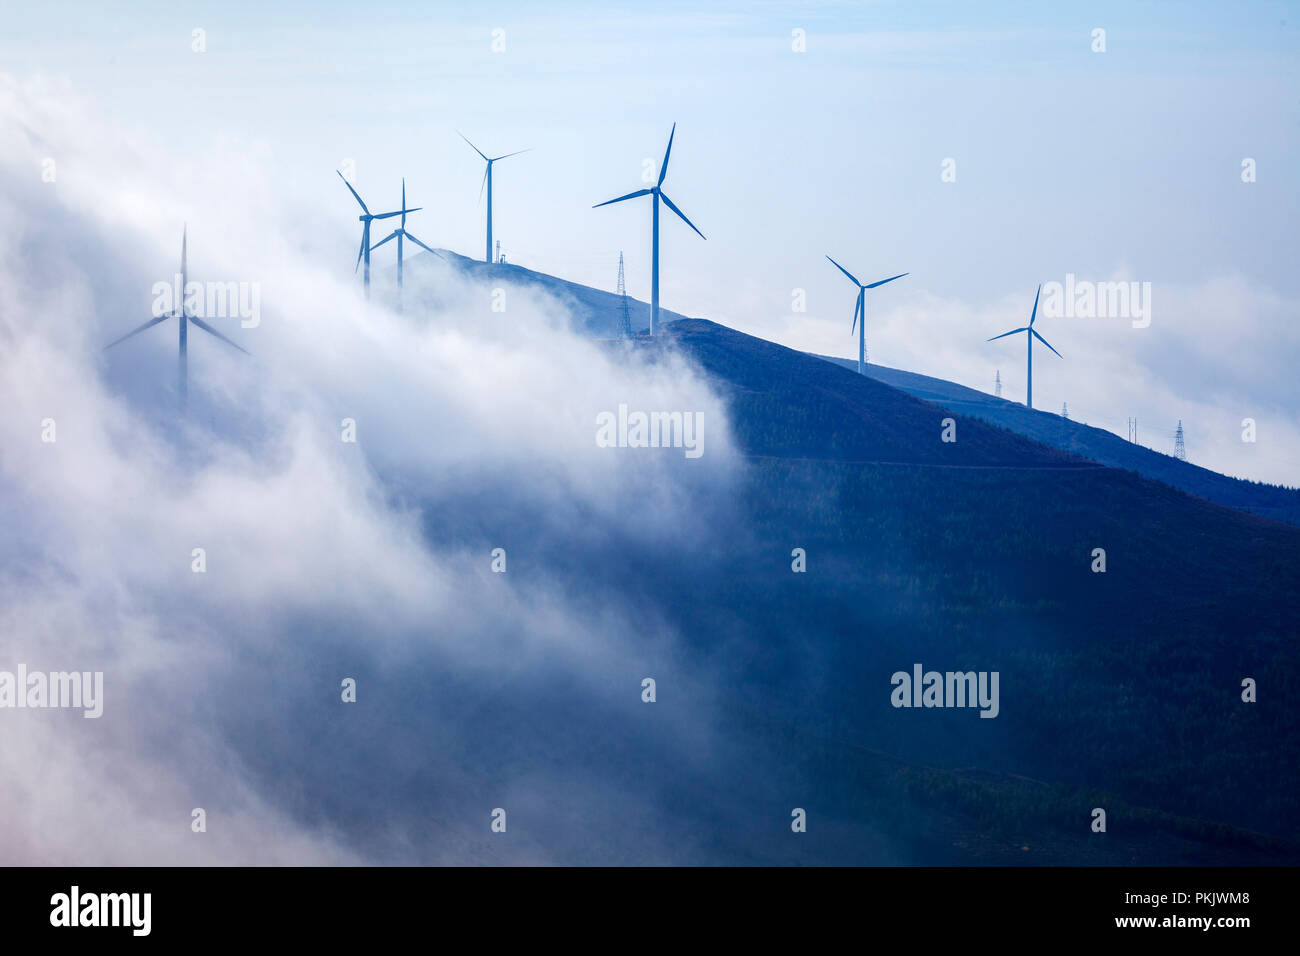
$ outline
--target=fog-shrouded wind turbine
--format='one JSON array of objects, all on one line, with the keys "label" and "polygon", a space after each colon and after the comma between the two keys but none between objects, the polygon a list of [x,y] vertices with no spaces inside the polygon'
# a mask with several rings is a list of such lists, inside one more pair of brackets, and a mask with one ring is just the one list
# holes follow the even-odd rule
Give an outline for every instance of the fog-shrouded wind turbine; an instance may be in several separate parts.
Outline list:
[{"label": "fog-shrouded wind turbine", "polygon": [[1028,326],[1012,330],[986,340],[991,341],[1022,332],[1027,333],[1027,383],[1026,406],[1032,409],[1032,353],[1033,339],[1036,338],[1060,358],[1060,353],[1053,347],[1033,328],[1041,290],[1041,283],[1036,294],[1030,322]]},{"label": "fog-shrouded wind turbine", "polygon": [[371,249],[370,240],[371,224],[373,220],[391,218],[413,210],[405,210],[404,201],[402,210],[377,214],[371,214],[368,208],[357,192],[340,172],[336,171],[363,210],[363,214],[358,217],[363,225],[361,242],[357,262],[354,272],[360,267],[363,261],[365,266],[363,283],[366,296],[369,297],[370,281],[370,255]]},{"label": "fog-shrouded wind turbine", "polygon": [[180,396],[183,404],[187,399],[188,390],[187,379],[187,326],[190,322],[245,354],[250,353],[219,332],[201,318],[191,313],[186,306],[186,291],[188,283],[187,256],[187,226],[183,230],[179,296],[180,300],[171,311],[155,317],[105,346],[106,350],[139,333],[170,318],[177,317],[179,325],[179,355],[178,366]]},{"label": "fog-shrouded wind turbine", "polygon": [[649,333],[653,335],[658,324],[659,298],[659,204],[661,200],[703,239],[707,239],[669,198],[661,189],[666,176],[675,129],[674,122],[656,185],[651,188],[639,190],[593,206],[594,208],[648,195],[652,196],[652,259],[651,282],[651,307]]},{"label": "fog-shrouded wind turbine", "polygon": [[851,332],[856,328],[859,334],[859,346],[858,369],[859,374],[865,374],[866,363],[865,356],[865,292],[910,274],[904,273],[869,284],[863,284],[831,257],[827,255],[828,260],[854,283],[859,289],[855,305],[853,325]]},{"label": "fog-shrouded wind turbine", "polygon": [[493,188],[492,179],[493,165],[497,162],[528,151],[529,149],[521,150],[495,157],[489,157],[480,150],[458,130],[458,135],[478,153],[486,163],[485,175],[480,190],[480,202],[485,188],[486,189],[487,201],[486,251],[485,262],[491,263],[493,256]]},{"label": "fog-shrouded wind turbine", "polygon": [[397,243],[397,280],[400,306],[403,283],[403,238],[408,239],[420,247],[440,258],[445,258],[441,254],[418,239],[405,229],[406,217],[409,212],[420,211],[421,207],[410,209],[406,207],[405,181],[403,177],[402,184],[402,207],[399,213],[401,218],[399,227],[373,246],[375,250],[396,237]]}]

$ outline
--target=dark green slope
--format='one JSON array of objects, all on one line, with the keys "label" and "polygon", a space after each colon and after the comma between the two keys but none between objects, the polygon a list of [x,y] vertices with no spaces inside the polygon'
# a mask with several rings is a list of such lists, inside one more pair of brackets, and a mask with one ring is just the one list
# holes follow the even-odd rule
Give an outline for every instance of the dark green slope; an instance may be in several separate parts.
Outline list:
[{"label": "dark green slope", "polygon": [[[895,821],[903,840],[929,861],[1001,861],[1026,852],[1026,862],[1261,862],[1296,858],[1294,839],[1300,831],[1300,731],[1293,607],[1300,590],[1300,529],[1221,506],[1127,471],[1099,466],[979,420],[956,414],[957,443],[939,441],[942,409],[870,378],[701,320],[685,320],[642,348],[678,350],[702,369],[728,401],[735,440],[750,457],[728,565],[673,582],[675,624],[685,633],[731,632],[725,659],[740,662],[729,691],[737,704],[736,726],[767,734],[774,766],[795,768],[849,819],[859,801],[881,814],[905,792],[917,813]],[[1002,714],[987,721],[970,711],[893,709],[889,704],[890,674],[916,662],[937,670],[998,670],[1002,676]],[[1109,843],[1086,828],[1094,805],[1113,814]],[[922,851],[910,843],[937,826],[955,836]],[[809,572],[792,574],[789,555],[795,545],[807,551]],[[1243,677],[1259,682],[1259,703],[1240,701]],[[1092,573],[1092,550],[1106,549],[1106,573]],[[902,763],[885,779],[874,753]]]},{"label": "dark green slope", "polygon": [[976,419],[963,418],[952,443],[942,441],[946,411],[876,380],[830,365],[819,359],[701,319],[685,319],[668,325],[662,338],[689,353],[717,384],[734,407],[745,411],[732,422],[737,439],[748,454],[787,457],[813,457],[841,461],[906,462],[950,466],[1004,466],[1056,468],[1088,468],[1094,464]]},{"label": "dark green slope", "polygon": [[[1215,502],[1293,524],[1300,524],[1300,490],[1246,480],[1225,475],[1127,440],[1107,430],[1063,418],[1058,414],[1034,409],[941,379],[877,365],[868,365],[869,377],[951,410],[1016,432],[1039,442],[1114,467],[1130,470]],[[856,360],[819,356],[832,365],[856,371]]]}]

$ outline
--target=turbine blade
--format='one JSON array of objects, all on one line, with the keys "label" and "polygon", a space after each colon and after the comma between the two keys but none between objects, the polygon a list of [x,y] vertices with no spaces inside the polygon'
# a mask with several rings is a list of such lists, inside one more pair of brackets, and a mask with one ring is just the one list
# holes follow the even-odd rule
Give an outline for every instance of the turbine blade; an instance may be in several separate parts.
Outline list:
[{"label": "turbine blade", "polygon": [[642,189],[611,200],[597,204],[591,208],[599,208],[599,207],[650,194],[651,189]]},{"label": "turbine blade", "polygon": [[707,239],[669,198],[661,191],[660,196],[668,207],[673,211],[703,239]]},{"label": "turbine blade", "polygon": [[378,243],[374,244],[370,247],[372,252],[397,236],[401,230],[395,230]]},{"label": "turbine blade", "polygon": [[463,139],[486,161],[490,161],[488,157],[471,142],[464,134],[457,130],[458,135]]},{"label": "turbine blade", "polygon": [[110,348],[131,337],[169,318],[173,317],[173,313],[166,313],[166,314],[156,317],[144,323],[138,327],[110,343],[104,347],[105,351]]},{"label": "turbine blade", "polygon": [[401,215],[403,211],[408,212],[418,211],[418,209],[423,207],[417,207],[417,209],[398,210],[373,216],[372,219],[386,219]]},{"label": "turbine blade", "polygon": [[1036,313],[1039,301],[1039,297],[1041,293],[1041,282],[1036,293],[1034,306],[1031,315],[1031,320],[1029,324],[1030,329],[1032,327],[1036,318]]},{"label": "turbine blade", "polygon": [[525,149],[521,150],[493,158],[491,162],[496,162],[526,152],[531,151],[530,147]]},{"label": "turbine blade", "polygon": [[657,185],[661,186],[665,179],[668,168],[669,158],[675,133],[675,122],[672,129],[659,175]]},{"label": "turbine blade", "polygon": [[872,289],[883,285],[896,279],[909,275],[909,273],[905,273],[875,282],[864,287],[867,289]]},{"label": "turbine blade", "polygon": [[1028,331],[1028,327],[1023,327],[992,337],[986,341],[992,341],[1018,333]]},{"label": "turbine blade", "polygon": [[408,232],[404,232],[404,237],[422,248],[440,258],[446,259],[442,254],[422,242]]},{"label": "turbine blade", "polygon": [[369,211],[364,202],[357,192],[347,180],[343,177],[341,172],[336,170],[336,171],[354,197],[360,205],[364,212],[369,213]]},{"label": "turbine blade", "polygon": [[1060,357],[1062,357],[1059,352],[1046,341],[1036,330],[1030,329],[1030,333],[1051,350]]},{"label": "turbine blade", "polygon": [[864,294],[860,288],[859,294],[855,302],[855,309],[854,313],[853,324],[851,327],[851,334],[855,331],[858,320],[863,307],[863,302]]},{"label": "turbine blade", "polygon": [[362,261],[365,252],[369,229],[364,229],[358,254],[356,266],[354,268],[354,275],[357,271]]},{"label": "turbine blade", "polygon": [[245,354],[250,354],[243,348],[212,327],[201,319],[194,316],[188,316],[188,320],[200,328],[215,336]]},{"label": "turbine blade", "polygon": [[834,265],[861,289],[862,284],[847,270],[827,254],[826,258]]},{"label": "turbine blade", "polygon": [[485,188],[489,167],[485,167],[485,171],[481,183],[480,194],[478,198],[478,203],[481,204]]}]

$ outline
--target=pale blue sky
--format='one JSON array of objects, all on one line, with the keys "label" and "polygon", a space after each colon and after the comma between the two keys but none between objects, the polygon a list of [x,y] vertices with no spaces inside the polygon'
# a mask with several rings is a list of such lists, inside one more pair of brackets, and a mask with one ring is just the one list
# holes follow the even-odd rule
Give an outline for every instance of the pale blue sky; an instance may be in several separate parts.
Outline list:
[{"label": "pale blue sky", "polygon": [[[705,243],[675,220],[663,227],[663,304],[801,347],[852,355],[852,289],[822,258],[829,252],[865,280],[910,271],[870,303],[873,358],[987,388],[996,367],[1018,398],[1019,355],[982,340],[1021,323],[1038,281],[1124,276],[1154,283],[1155,313],[1138,372],[1108,380],[1111,353],[1094,349],[1088,326],[1058,328],[1053,342],[1068,360],[1035,380],[1036,405],[1057,408],[1067,398],[1078,416],[1123,432],[1127,413],[1158,421],[1184,416],[1208,431],[1188,441],[1221,470],[1281,480],[1300,469],[1293,425],[1300,402],[1281,376],[1293,364],[1300,274],[1294,267],[1300,157],[1300,5],[1293,3],[811,3],[635,4],[226,2],[56,3],[13,6],[0,39],[0,70],[62,76],[129,135],[163,137],[179,154],[233,142],[270,155],[285,200],[310,203],[336,228],[341,269],[355,250],[355,210],[332,171],[345,159],[355,160],[358,186],[374,207],[394,205],[402,174],[420,212],[410,228],[428,243],[482,255],[481,162],[454,133],[459,127],[489,154],[532,148],[498,167],[496,233],[511,261],[602,287],[613,287],[618,251],[626,250],[630,292],[648,297],[649,222],[644,202],[593,211],[592,204],[639,187],[643,158],[661,156],[671,123],[679,124],[666,190],[707,236]],[[1204,340],[1221,328],[1227,349],[1246,325],[1253,343],[1284,335],[1261,364],[1220,383]],[[1229,426],[1253,409],[1290,436],[1268,459],[1234,462]],[[1267,293],[1267,303],[1191,317],[1207,283],[1222,280]],[[1258,161],[1258,183],[1240,182],[1242,157]],[[790,313],[795,288],[807,289],[808,313]],[[940,182],[941,162],[956,159],[957,183]],[[191,52],[191,29],[206,30],[207,52]],[[1224,420],[1209,426],[1207,382]],[[1106,29],[1107,52],[1090,51],[1095,27]],[[1130,394],[1136,378],[1159,383],[1148,395]],[[807,31],[807,52],[790,49],[796,27]],[[505,52],[490,48],[495,28],[505,30]],[[926,341],[949,343],[944,358]]]}]

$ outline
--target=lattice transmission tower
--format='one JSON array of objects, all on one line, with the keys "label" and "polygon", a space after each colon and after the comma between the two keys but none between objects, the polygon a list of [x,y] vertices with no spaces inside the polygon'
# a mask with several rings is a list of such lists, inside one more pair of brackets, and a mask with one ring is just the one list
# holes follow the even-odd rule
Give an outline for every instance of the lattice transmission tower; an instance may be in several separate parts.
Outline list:
[{"label": "lattice transmission tower", "polygon": [[623,252],[620,250],[616,293],[621,297],[620,310],[620,319],[621,333],[624,338],[630,338],[632,334],[631,329],[629,304],[626,291]]}]

